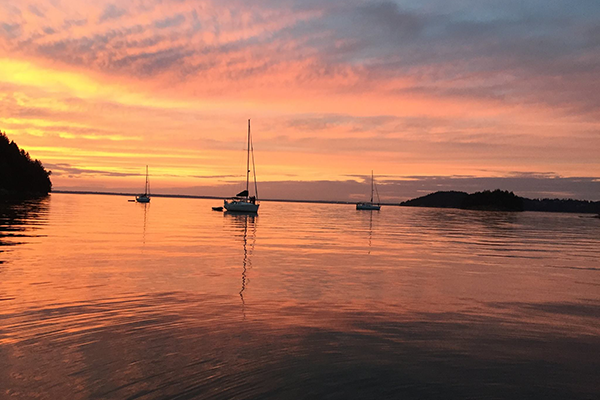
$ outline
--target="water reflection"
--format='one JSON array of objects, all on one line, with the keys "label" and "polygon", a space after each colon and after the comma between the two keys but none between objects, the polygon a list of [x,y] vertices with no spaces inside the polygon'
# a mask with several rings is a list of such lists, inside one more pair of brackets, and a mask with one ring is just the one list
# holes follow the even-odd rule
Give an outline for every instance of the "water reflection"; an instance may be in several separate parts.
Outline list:
[{"label": "water reflection", "polygon": [[372,238],[372,234],[373,218],[373,214],[371,211],[369,214],[369,222],[368,241],[368,252],[369,256],[371,254]]},{"label": "water reflection", "polygon": [[142,235],[143,243],[143,247],[145,247],[146,243],[146,235],[147,219],[150,207],[150,203],[136,203],[136,205],[144,207],[143,208],[143,237]]},{"label": "water reflection", "polygon": [[[18,201],[0,201],[0,253],[6,251],[1,247],[12,246],[22,243],[18,238],[23,238],[39,236],[33,233],[41,228],[47,223],[47,216],[49,208],[49,195],[48,197]],[[0,264],[5,261],[0,259]]]},{"label": "water reflection", "polygon": [[[600,327],[600,226],[595,219],[535,213],[510,214],[390,207],[377,214],[355,213],[347,206],[264,203],[257,237],[257,216],[209,212],[210,201],[162,198],[138,211],[116,196],[83,196],[56,194],[50,203],[8,219],[2,214],[1,233],[28,234],[27,238],[1,237],[2,242],[36,243],[17,246],[8,254],[11,266],[0,272],[0,391],[5,397],[54,399],[133,398],[272,399],[276,398],[379,399],[552,398],[585,399],[598,398]],[[44,224],[43,231],[6,231],[18,227],[39,227]],[[142,255],[140,237],[147,242]]]},{"label": "water reflection", "polygon": [[228,220],[232,222],[232,226],[237,230],[241,231],[241,240],[243,248],[242,274],[241,277],[241,287],[239,294],[242,304],[242,310],[243,318],[246,318],[245,308],[246,304],[244,294],[250,281],[248,275],[247,277],[248,270],[252,268],[252,262],[251,257],[254,251],[256,239],[256,221],[257,215],[252,213],[235,213],[225,212],[224,215]]},{"label": "water reflection", "polygon": [[467,224],[479,232],[495,233],[510,232],[518,223],[520,217],[523,213],[512,212],[478,211],[430,208],[432,209],[418,209],[416,215],[415,221],[419,228],[425,228],[429,230],[434,230],[443,235],[446,234],[452,235],[459,228],[460,232],[468,235],[474,233],[471,231],[466,231],[462,228]]},{"label": "water reflection", "polygon": [[[358,232],[361,236],[361,242],[364,243],[363,235],[366,233],[367,245],[366,247],[367,255],[371,255],[373,234],[373,224],[374,214],[376,214],[376,219],[380,214],[379,210],[378,212],[371,211],[355,211],[356,218],[361,220],[360,228]],[[359,247],[364,248],[364,244]]]}]

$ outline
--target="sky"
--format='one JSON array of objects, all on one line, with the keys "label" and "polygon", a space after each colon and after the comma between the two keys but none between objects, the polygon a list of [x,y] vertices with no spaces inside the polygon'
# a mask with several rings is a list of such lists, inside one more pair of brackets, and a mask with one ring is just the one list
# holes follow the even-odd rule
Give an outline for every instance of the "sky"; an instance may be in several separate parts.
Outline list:
[{"label": "sky", "polygon": [[361,201],[369,196],[369,176],[373,169],[383,201],[400,201],[438,190],[479,190],[500,188],[530,197],[552,197],[600,200],[600,2],[596,0],[429,0],[409,1],[321,0],[197,1],[185,0],[79,1],[61,0],[0,0],[0,129],[52,171],[54,190],[143,191],[145,166],[149,165],[152,192],[228,196],[244,186],[247,119],[251,120],[260,197]]}]

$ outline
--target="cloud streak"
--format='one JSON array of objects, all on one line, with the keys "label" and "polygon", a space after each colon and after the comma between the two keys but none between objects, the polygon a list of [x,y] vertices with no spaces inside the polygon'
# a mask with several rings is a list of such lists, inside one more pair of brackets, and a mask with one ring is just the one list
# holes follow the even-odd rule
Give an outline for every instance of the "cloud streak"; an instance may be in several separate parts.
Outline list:
[{"label": "cloud streak", "polygon": [[[555,173],[561,176],[600,176],[600,163],[594,149],[600,148],[600,32],[597,22],[600,3],[589,0],[575,0],[569,3],[540,1],[491,3],[472,0],[455,1],[427,0],[417,3],[402,1],[302,1],[298,0],[242,2],[144,0],[125,4],[102,0],[96,3],[29,0],[0,6],[0,92],[3,129],[55,165],[68,164],[77,169],[98,171],[85,176],[91,182],[96,178],[128,181],[130,175],[107,175],[100,171],[131,170],[153,159],[157,175],[166,177],[182,176],[177,185],[193,184],[195,177],[224,177],[237,175],[247,117],[253,118],[256,148],[265,181],[280,182],[292,175],[302,181],[335,181],[373,169],[396,176],[491,175],[508,179],[513,172]],[[57,174],[58,184],[69,184],[67,177],[83,174]]]},{"label": "cloud streak", "polygon": [[[201,81],[203,72],[227,87],[228,82],[277,77],[278,85],[290,80],[298,85],[313,81],[353,81],[353,87],[381,89],[381,80],[413,81],[401,87],[388,86],[390,95],[417,93],[453,98],[496,99],[518,104],[536,102],[546,106],[578,107],[589,112],[599,108],[598,87],[590,78],[598,73],[597,24],[588,16],[600,11],[595,4],[577,0],[578,5],[592,14],[576,13],[577,6],[555,9],[556,14],[544,12],[544,7],[525,9],[511,4],[494,7],[472,6],[471,15],[452,10],[436,13],[437,2],[430,2],[430,7],[415,9],[392,2],[359,1],[347,4],[340,2],[328,7],[315,2],[312,10],[300,13],[288,3],[262,2],[262,8],[235,10],[210,1],[201,8],[190,2],[149,2],[147,7],[132,7],[129,11],[107,2],[99,11],[99,23],[74,32],[64,28],[76,20],[66,11],[61,25],[42,28],[54,34],[40,35],[40,28],[31,21],[3,25],[6,46],[34,57],[58,59],[68,65],[125,75],[153,77],[165,73],[171,76],[170,82],[189,79],[190,75]],[[76,14],[92,14],[89,9],[79,9]],[[289,72],[279,78],[276,73],[281,69]],[[29,10],[40,10],[36,5],[30,4]],[[337,83],[332,90],[345,88]],[[303,60],[311,60],[305,65],[297,65]],[[557,77],[568,78],[557,83]]]}]

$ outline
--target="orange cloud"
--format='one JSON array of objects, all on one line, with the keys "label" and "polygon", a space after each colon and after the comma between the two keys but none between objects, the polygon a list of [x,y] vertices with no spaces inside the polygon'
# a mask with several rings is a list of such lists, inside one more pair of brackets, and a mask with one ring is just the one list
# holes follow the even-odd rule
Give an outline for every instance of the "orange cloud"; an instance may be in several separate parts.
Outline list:
[{"label": "orange cloud", "polygon": [[[27,1],[0,7],[0,34],[0,126],[33,156],[57,167],[55,188],[77,184],[125,187],[137,181],[138,169],[150,163],[155,181],[165,186],[200,186],[214,179],[222,184],[237,179],[242,168],[246,118],[251,117],[261,181],[286,181],[343,180],[373,170],[396,176],[429,175],[504,175],[515,171],[600,176],[600,164],[593,150],[600,148],[597,85],[592,77],[600,54],[589,44],[595,40],[585,15],[570,15],[584,30],[587,42],[567,29],[563,34],[569,46],[556,41],[551,21],[540,14],[539,27],[502,20],[467,24],[452,15],[423,9],[419,13],[393,5],[379,6],[367,2],[343,3],[262,2],[251,6],[244,2],[139,1],[123,4],[106,1],[96,3]],[[548,38],[548,42],[534,47],[530,35]],[[566,61],[575,59],[576,69]]]}]

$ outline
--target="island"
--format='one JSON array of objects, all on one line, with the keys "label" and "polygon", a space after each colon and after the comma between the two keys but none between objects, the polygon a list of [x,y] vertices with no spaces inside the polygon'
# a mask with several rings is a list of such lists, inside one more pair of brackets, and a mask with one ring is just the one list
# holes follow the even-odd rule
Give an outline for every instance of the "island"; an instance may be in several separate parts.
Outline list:
[{"label": "island", "polygon": [[600,213],[600,201],[595,201],[567,199],[530,199],[518,196],[511,192],[497,189],[493,191],[487,190],[470,194],[458,191],[439,191],[428,195],[403,202],[399,205],[405,206],[448,208],[494,211],[533,211],[556,212],[583,213],[592,213],[596,214]]},{"label": "island", "polygon": [[27,152],[19,148],[17,144],[9,139],[4,132],[0,131],[0,198],[23,198],[38,197],[46,195],[51,191],[52,185],[50,178],[51,171],[47,171],[39,160],[32,160]]}]

